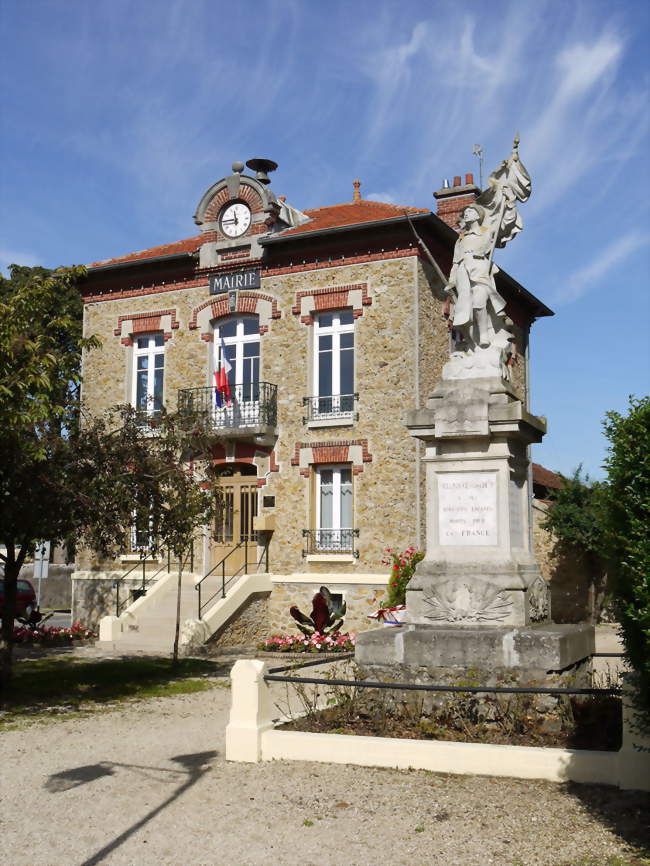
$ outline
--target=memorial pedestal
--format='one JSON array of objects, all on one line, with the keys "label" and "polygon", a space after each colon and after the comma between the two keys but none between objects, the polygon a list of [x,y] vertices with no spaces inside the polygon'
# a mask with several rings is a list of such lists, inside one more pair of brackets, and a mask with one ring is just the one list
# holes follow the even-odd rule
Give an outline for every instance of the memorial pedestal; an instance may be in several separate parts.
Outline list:
[{"label": "memorial pedestal", "polygon": [[406,425],[411,435],[425,442],[426,492],[426,554],[406,592],[406,625],[399,629],[367,632],[358,636],[355,659],[368,671],[370,667],[398,669],[403,677],[410,669],[434,678],[449,669],[517,672],[523,682],[540,682],[545,672],[570,670],[594,652],[594,627],[551,625],[549,589],[539,570],[531,548],[528,444],[542,440],[546,422],[528,413],[508,383],[498,378],[476,379],[444,380],[431,396],[425,408],[408,412]]}]

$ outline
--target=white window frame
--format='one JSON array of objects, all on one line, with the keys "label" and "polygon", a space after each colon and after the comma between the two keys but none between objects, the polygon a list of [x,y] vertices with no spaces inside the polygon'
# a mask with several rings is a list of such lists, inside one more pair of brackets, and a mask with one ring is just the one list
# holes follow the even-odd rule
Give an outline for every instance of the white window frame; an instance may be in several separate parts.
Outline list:
[{"label": "white window frame", "polygon": [[[136,508],[133,512],[133,521],[131,526],[130,541],[130,549],[131,553],[137,553],[142,554],[143,551],[150,551],[154,545],[155,539],[153,529],[153,515],[150,514],[149,521],[149,528],[145,531],[138,527],[138,513]],[[146,544],[138,544],[138,533],[145,534],[146,531]]]},{"label": "white window frame", "polygon": [[261,342],[259,330],[254,334],[244,334],[244,318],[254,319],[258,317],[253,314],[243,314],[239,316],[234,316],[215,322],[213,327],[214,335],[213,371],[219,370],[221,358],[221,337],[220,326],[228,321],[237,320],[237,327],[235,336],[223,337],[224,345],[229,346],[235,345],[235,357],[233,366],[235,371],[234,385],[246,384],[243,379],[244,355],[244,345],[254,342],[258,343],[259,347],[258,382],[261,363]]},{"label": "white window frame", "polygon": [[[356,360],[356,345],[353,346],[353,385],[351,395],[342,395],[341,390],[341,334],[354,333],[355,329],[354,318],[350,324],[341,324],[340,318],[342,312],[352,312],[347,310],[339,311],[325,311],[316,315],[314,319],[314,340],[312,364],[313,393],[312,418],[325,417],[332,415],[339,417],[353,417],[352,407],[349,411],[341,412],[341,396],[349,396],[353,401]],[[320,394],[320,336],[332,336],[332,381],[331,394]],[[332,397],[331,411],[322,411],[322,397]],[[333,315],[332,325],[323,326],[320,322],[322,315]]]},{"label": "white window frame", "polygon": [[[147,404],[145,409],[139,409],[148,415],[152,415],[157,411],[154,406],[155,385],[156,357],[162,355],[163,359],[162,373],[163,377],[162,402],[164,406],[165,372],[165,344],[162,332],[153,332],[149,334],[138,334],[133,337],[132,405],[138,409],[138,359],[146,355],[149,359],[147,370]],[[141,348],[137,342],[142,339],[147,339],[147,346]],[[156,345],[155,341],[157,337],[162,337],[162,345]]]},{"label": "white window frame", "polygon": [[[325,464],[316,466],[316,499],[315,520],[317,533],[330,531],[335,532],[345,530],[350,531],[350,542],[352,538],[353,526],[341,526],[341,512],[342,496],[341,491],[342,487],[341,474],[344,469],[350,472],[350,486],[352,499],[351,506],[351,523],[354,523],[354,494],[352,464]],[[332,471],[332,493],[333,497],[332,518],[332,527],[325,527],[321,526],[321,475],[322,471]],[[342,534],[337,544],[333,542],[329,544],[321,543],[317,534],[315,547],[330,550],[337,546],[347,551],[351,544],[344,544]]]}]

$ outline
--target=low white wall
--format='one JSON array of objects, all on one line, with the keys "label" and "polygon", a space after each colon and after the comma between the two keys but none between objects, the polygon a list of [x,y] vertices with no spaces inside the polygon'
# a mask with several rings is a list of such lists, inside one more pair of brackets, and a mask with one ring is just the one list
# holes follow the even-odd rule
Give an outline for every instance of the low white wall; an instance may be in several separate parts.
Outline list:
[{"label": "low white wall", "polygon": [[226,759],[235,761],[298,760],[396,768],[412,768],[444,773],[482,775],[535,779],[560,782],[605,783],[628,789],[650,790],[650,754],[634,749],[635,737],[629,729],[629,711],[624,712],[623,746],[619,752],[607,752],[435,741],[425,741],[274,730],[272,719],[272,703],[268,685],[264,679],[266,665],[263,661],[238,660],[231,671],[232,699],[230,719],[226,731]]}]

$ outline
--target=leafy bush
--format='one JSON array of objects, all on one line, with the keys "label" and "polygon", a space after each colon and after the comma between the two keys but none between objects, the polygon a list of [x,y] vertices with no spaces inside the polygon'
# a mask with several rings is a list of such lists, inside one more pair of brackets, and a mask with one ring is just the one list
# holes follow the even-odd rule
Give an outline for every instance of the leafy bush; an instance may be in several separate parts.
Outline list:
[{"label": "leafy bush", "polygon": [[607,518],[605,539],[614,574],[614,595],[618,609],[626,655],[636,675],[638,690],[636,701],[636,723],[642,731],[650,733],[650,450],[650,396],[639,400],[630,397],[628,416],[615,412],[607,413],[604,430],[610,442],[609,451],[605,464],[608,474]]},{"label": "leafy bush", "polygon": [[401,553],[397,553],[391,548],[386,548],[385,555],[382,560],[383,564],[392,566],[386,597],[382,602],[387,608],[405,604],[405,594],[407,586],[415,571],[417,565],[424,557],[424,552],[417,551],[412,545]]}]

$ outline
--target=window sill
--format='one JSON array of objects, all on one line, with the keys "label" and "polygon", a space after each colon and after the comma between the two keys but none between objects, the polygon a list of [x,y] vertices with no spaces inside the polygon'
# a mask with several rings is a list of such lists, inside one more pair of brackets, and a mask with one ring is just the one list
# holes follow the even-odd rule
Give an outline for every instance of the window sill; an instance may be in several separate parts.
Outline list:
[{"label": "window sill", "polygon": [[354,426],[355,420],[354,416],[351,415],[347,417],[335,417],[329,418],[325,417],[318,419],[307,420],[306,424],[307,428],[310,429],[332,427],[349,427]]},{"label": "window sill", "polygon": [[326,553],[322,554],[310,554],[305,557],[307,563],[354,563],[356,560],[355,556],[351,553],[340,554],[334,553]]}]

